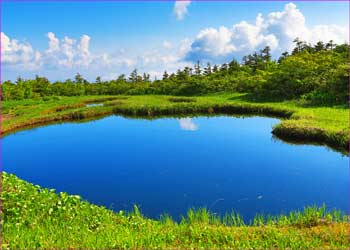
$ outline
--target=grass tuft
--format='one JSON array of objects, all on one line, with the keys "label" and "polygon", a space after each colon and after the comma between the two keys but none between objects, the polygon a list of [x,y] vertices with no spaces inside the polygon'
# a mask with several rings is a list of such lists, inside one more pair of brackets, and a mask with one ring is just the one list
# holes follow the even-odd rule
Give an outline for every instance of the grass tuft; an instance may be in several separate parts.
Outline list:
[{"label": "grass tuft", "polygon": [[301,211],[293,211],[286,215],[270,216],[257,215],[249,225],[245,224],[242,217],[233,212],[221,217],[211,213],[206,208],[189,210],[179,223],[175,222],[169,215],[162,215],[160,220],[152,220],[143,216],[137,206],[129,213],[122,211],[116,213],[103,207],[90,204],[77,195],[69,195],[63,192],[57,194],[54,190],[45,189],[27,182],[18,178],[14,175],[3,172],[2,177],[3,186],[2,199],[3,203],[2,212],[3,223],[2,238],[3,248],[19,249],[42,248],[98,249],[105,248],[162,248],[191,249],[196,248],[247,249],[347,249],[350,243],[349,234],[350,230],[349,217],[337,210],[328,211],[325,205],[319,208],[314,206],[305,208]]}]

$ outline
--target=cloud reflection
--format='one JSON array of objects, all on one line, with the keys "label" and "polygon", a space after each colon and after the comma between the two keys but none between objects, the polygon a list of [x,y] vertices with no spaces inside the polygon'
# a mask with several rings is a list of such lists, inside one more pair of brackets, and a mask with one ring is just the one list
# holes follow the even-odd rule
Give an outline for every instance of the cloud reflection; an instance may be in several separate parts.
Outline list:
[{"label": "cloud reflection", "polygon": [[192,118],[183,118],[179,119],[179,124],[182,130],[193,131],[194,131],[198,130],[198,126],[192,121]]}]

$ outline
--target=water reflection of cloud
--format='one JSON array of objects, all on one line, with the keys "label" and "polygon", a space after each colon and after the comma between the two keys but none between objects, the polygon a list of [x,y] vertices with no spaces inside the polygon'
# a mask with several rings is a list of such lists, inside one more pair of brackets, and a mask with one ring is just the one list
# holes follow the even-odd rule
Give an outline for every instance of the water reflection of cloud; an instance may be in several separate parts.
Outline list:
[{"label": "water reflection of cloud", "polygon": [[180,119],[179,120],[179,124],[182,130],[194,131],[198,130],[198,126],[192,121],[192,118],[182,118]]}]

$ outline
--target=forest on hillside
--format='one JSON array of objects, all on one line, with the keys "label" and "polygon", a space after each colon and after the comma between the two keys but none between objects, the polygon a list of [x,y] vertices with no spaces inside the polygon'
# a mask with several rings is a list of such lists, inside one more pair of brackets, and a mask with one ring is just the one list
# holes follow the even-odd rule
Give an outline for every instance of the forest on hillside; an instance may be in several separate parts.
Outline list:
[{"label": "forest on hillside", "polygon": [[8,81],[2,82],[2,100],[43,99],[59,98],[59,96],[108,95],[143,95],[154,94],[187,96],[202,95],[221,92],[233,92],[248,93],[252,99],[280,101],[298,99],[314,105],[323,105],[346,104],[349,97],[348,85],[349,73],[349,52],[350,46],[346,44],[336,45],[331,40],[327,43],[319,42],[313,45],[295,38],[295,47],[291,53],[285,52],[276,60],[272,59],[271,50],[268,46],[257,52],[243,57],[240,64],[236,59],[220,65],[212,65],[208,62],[204,67],[202,62],[197,62],[193,68],[187,67],[170,74],[165,71],[161,80],[151,80],[148,73],[139,74],[136,68],[129,76],[122,74],[116,79],[104,81],[98,76],[94,82],[89,82],[78,73],[74,78],[63,81],[51,82],[45,77],[36,76],[35,79],[23,79],[19,76],[15,82]]}]

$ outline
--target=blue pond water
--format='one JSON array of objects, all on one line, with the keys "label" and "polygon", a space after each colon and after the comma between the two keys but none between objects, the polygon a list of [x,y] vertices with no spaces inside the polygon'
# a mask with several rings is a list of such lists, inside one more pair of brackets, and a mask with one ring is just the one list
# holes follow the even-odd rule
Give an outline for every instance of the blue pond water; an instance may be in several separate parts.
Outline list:
[{"label": "blue pond water", "polygon": [[129,119],[113,116],[103,119],[84,123],[68,123],[48,126],[20,132],[7,136],[3,139],[3,163],[5,171],[15,174],[25,180],[45,187],[80,195],[92,203],[104,205],[115,210],[131,210],[134,204],[139,205],[142,213],[149,217],[158,218],[160,214],[167,213],[177,219],[190,208],[206,207],[215,213],[222,214],[233,209],[241,214],[247,221],[257,213],[279,214],[311,204],[321,205],[325,203],[330,208],[336,208],[347,211],[349,178],[348,157],[343,156],[324,147],[305,145],[290,145],[272,138],[271,127],[279,121],[275,119],[256,117],[249,118],[215,117],[208,118],[204,117],[179,119],[171,118],[153,120]]}]

